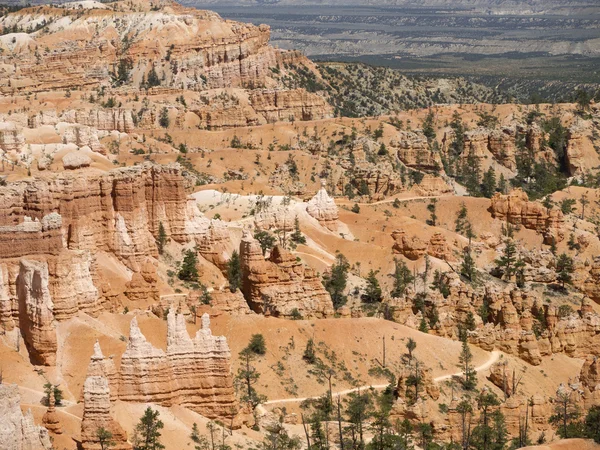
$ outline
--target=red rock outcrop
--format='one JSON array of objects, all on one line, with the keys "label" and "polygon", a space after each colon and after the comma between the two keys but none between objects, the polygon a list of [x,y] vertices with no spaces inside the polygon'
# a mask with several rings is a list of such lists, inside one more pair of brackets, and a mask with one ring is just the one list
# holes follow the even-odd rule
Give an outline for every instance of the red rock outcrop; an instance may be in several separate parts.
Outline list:
[{"label": "red rock outcrop", "polygon": [[419,170],[436,171],[444,170],[439,152],[434,152],[430,150],[427,139],[420,130],[415,132],[407,131],[402,131],[398,133],[397,140],[391,140],[390,147],[395,150],[398,157],[406,166]]},{"label": "red rock outcrop", "polygon": [[48,268],[46,263],[30,260],[21,260],[17,289],[19,301],[19,327],[32,359],[44,365],[54,365],[56,360],[57,342],[56,327],[53,315],[53,305],[48,286]]},{"label": "red rock outcrop", "polygon": [[521,225],[526,228],[534,230],[543,235],[546,243],[550,244],[554,238],[558,242],[564,238],[564,220],[562,212],[557,209],[547,209],[541,203],[529,201],[527,194],[521,189],[515,189],[507,195],[497,193],[492,197],[490,210],[493,217],[505,221],[514,225]]},{"label": "red rock outcrop", "polygon": [[96,342],[88,369],[87,377],[84,383],[83,390],[83,418],[81,426],[81,445],[84,450],[97,450],[101,449],[100,443],[97,432],[99,428],[103,428],[112,434],[113,448],[119,450],[128,450],[132,448],[127,441],[127,436],[125,432],[117,422],[112,418],[110,413],[111,403],[111,391],[108,376],[105,369],[105,361],[98,342]]},{"label": "red rock outcrop", "polygon": [[320,318],[333,316],[333,307],[330,296],[323,286],[315,270],[306,266],[288,251],[279,246],[274,247],[268,260],[264,259],[259,243],[252,236],[249,232],[245,231],[240,246],[240,254],[243,276],[242,291],[252,310],[258,313],[280,317],[290,317],[297,311],[305,318]]},{"label": "red rock outcrop", "polygon": [[493,154],[495,159],[502,165],[513,171],[517,169],[515,153],[516,153],[515,142],[515,129],[510,127],[503,127],[499,129],[495,129],[490,132],[488,139],[488,149]]},{"label": "red rock outcrop", "polygon": [[36,426],[30,409],[24,415],[21,410],[19,389],[16,384],[0,384],[0,410],[2,413],[2,426],[0,426],[0,450],[51,450],[53,447],[49,437],[48,432],[44,427]]},{"label": "red rock outcrop", "polygon": [[12,224],[8,221],[15,221],[11,216],[11,212],[27,206],[23,204],[13,203],[8,205],[5,218],[1,217],[3,203],[2,199],[12,202],[17,202],[27,194],[9,188],[4,190],[0,189],[0,224],[0,258],[8,258],[21,257],[36,254],[58,254],[63,247],[62,234],[61,235],[62,219],[56,211],[39,218],[32,219],[29,215],[23,215],[19,223]]},{"label": "red rock outcrop", "polygon": [[428,244],[416,236],[409,238],[404,230],[397,230],[391,233],[395,242],[393,246],[393,251],[402,254],[410,260],[416,260],[427,254]]},{"label": "red rock outcrop", "polygon": [[130,301],[144,301],[153,303],[159,301],[159,294],[157,285],[158,281],[158,277],[156,272],[156,268],[152,262],[148,261],[142,265],[140,272],[136,272],[132,275],[132,279],[126,284],[124,293]]},{"label": "red rock outcrop", "polygon": [[452,253],[452,251],[446,239],[442,233],[436,232],[438,233],[433,234],[429,242],[427,250],[427,254],[436,258],[452,262],[457,260]]},{"label": "red rock outcrop", "polygon": [[187,407],[209,418],[232,418],[237,412],[237,402],[235,398],[230,367],[230,352],[225,337],[211,335],[209,314],[202,315],[202,327],[192,340],[187,333],[184,316],[171,309],[168,315],[167,349],[165,352],[152,346],[140,331],[135,318],[131,322],[129,341],[125,352],[122,356],[119,374],[119,399],[125,401],[158,403],[165,406],[180,405]]},{"label": "red rock outcrop", "polygon": [[316,94],[310,93],[302,89],[295,89],[293,90],[271,90],[253,91],[250,96],[250,102],[255,111],[266,119],[267,123],[273,123],[279,121],[290,121],[299,120],[303,121],[314,120],[334,117],[332,108],[323,97]]}]

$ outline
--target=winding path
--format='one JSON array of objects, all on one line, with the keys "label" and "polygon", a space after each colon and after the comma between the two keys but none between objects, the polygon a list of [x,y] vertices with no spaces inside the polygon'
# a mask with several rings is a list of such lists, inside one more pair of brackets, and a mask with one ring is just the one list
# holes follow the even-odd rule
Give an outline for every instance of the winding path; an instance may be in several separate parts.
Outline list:
[{"label": "winding path", "polygon": [[[373,385],[365,385],[360,387],[343,390],[342,391],[332,392],[333,396],[344,395],[368,389],[385,389],[390,383],[385,384]],[[500,358],[501,352],[495,350],[491,352],[490,357],[485,363],[475,368],[476,372],[484,371],[491,367]],[[315,399],[319,397],[290,398],[270,400],[263,403],[259,406],[284,403],[299,403],[309,399]],[[433,382],[440,382],[456,376],[461,376],[464,372],[458,372],[450,374],[444,375],[434,378]]]}]

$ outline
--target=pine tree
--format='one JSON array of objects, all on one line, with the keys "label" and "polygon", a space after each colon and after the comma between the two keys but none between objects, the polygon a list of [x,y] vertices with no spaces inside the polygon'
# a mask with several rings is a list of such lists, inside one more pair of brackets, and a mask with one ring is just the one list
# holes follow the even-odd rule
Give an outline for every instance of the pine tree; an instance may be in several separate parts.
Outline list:
[{"label": "pine tree", "polygon": [[191,435],[190,433],[190,438],[194,444],[194,450],[209,450],[210,446],[208,441],[205,437],[200,435],[197,423],[193,423],[192,430]]},{"label": "pine tree", "polygon": [[366,279],[367,285],[365,292],[363,296],[364,301],[368,303],[373,303],[380,302],[382,298],[382,291],[378,281],[376,277],[377,272],[370,270],[370,271]]},{"label": "pine tree", "polygon": [[156,241],[159,254],[162,255],[164,251],[165,246],[167,242],[167,235],[164,227],[162,222],[159,222],[158,236]]},{"label": "pine tree", "polygon": [[424,135],[427,139],[429,143],[433,142],[436,138],[436,134],[434,126],[434,119],[435,117],[433,111],[430,110],[422,124],[422,130]]},{"label": "pine tree", "polygon": [[572,281],[572,277],[571,275],[574,271],[574,264],[573,259],[563,252],[557,259],[555,270],[557,275],[557,280],[560,282],[563,289],[565,288],[565,284],[570,284]]},{"label": "pine tree", "polygon": [[230,259],[227,265],[227,275],[229,283],[229,288],[232,293],[236,292],[240,288],[242,284],[242,274],[240,257],[238,251],[234,250]]},{"label": "pine tree", "polygon": [[462,370],[464,378],[463,383],[463,387],[467,390],[473,390],[477,383],[477,375],[475,370],[472,364],[473,356],[469,347],[466,337],[466,333],[464,333],[462,341],[462,348],[461,353],[459,357],[459,363],[458,367]]},{"label": "pine tree", "polygon": [[254,237],[259,243],[262,251],[263,257],[265,256],[267,251],[271,250],[275,244],[276,240],[274,236],[267,231],[263,230],[258,230],[254,233]]},{"label": "pine tree", "polygon": [[435,198],[433,198],[428,205],[427,208],[430,213],[430,218],[427,222],[428,224],[432,226],[436,226],[437,224],[437,206],[438,200]]},{"label": "pine tree", "polygon": [[512,239],[508,239],[504,240],[505,246],[503,253],[501,257],[495,260],[496,267],[503,277],[510,280],[515,270],[516,256],[517,252],[516,249],[516,245]]},{"label": "pine tree", "polygon": [[266,352],[266,345],[264,337],[262,334],[253,334],[247,348],[249,351],[257,355],[264,355]]},{"label": "pine tree", "polygon": [[304,235],[303,235],[301,231],[298,217],[296,215],[294,225],[294,231],[290,237],[292,241],[298,244],[306,244],[306,239]]},{"label": "pine tree", "polygon": [[160,80],[154,66],[152,66],[152,67],[148,74],[147,80],[147,84],[148,88],[150,88],[161,85],[160,84]]},{"label": "pine tree", "polygon": [[241,397],[242,401],[249,404],[254,408],[265,400],[264,396],[258,394],[254,388],[254,386],[258,381],[260,374],[252,363],[256,355],[246,347],[239,355],[242,361],[242,365],[240,367],[236,376],[236,380],[244,386],[243,393]]},{"label": "pine tree", "polygon": [[178,274],[178,278],[185,281],[197,282],[199,277],[197,266],[198,261],[196,253],[194,250],[187,250],[185,253],[181,268]]},{"label": "pine tree", "polygon": [[49,402],[51,391],[54,395],[55,405],[58,406],[62,406],[63,393],[61,389],[59,389],[59,385],[54,385],[48,381],[44,386],[45,397],[44,398],[44,403],[47,405]]},{"label": "pine tree", "polygon": [[495,172],[491,166],[484,175],[482,183],[482,192],[485,197],[491,198],[495,192],[496,188],[496,177]]},{"label": "pine tree", "polygon": [[458,233],[462,233],[465,229],[466,225],[468,221],[468,213],[467,208],[464,202],[462,202],[455,221],[455,231]]},{"label": "pine tree", "polygon": [[170,121],[168,113],[169,113],[168,109],[165,107],[163,107],[160,114],[159,121],[159,125],[164,128],[168,128],[170,124]]},{"label": "pine tree", "polygon": [[166,447],[160,443],[161,432],[160,431],[164,426],[163,422],[159,419],[159,411],[154,411],[148,406],[136,427],[133,440],[134,444],[134,450],[160,450]]},{"label": "pine tree", "polygon": [[313,365],[316,361],[316,356],[314,342],[312,338],[310,338],[307,342],[303,355],[303,359],[308,363]]},{"label": "pine tree", "polygon": [[474,282],[476,277],[476,265],[474,260],[472,256],[470,247],[467,248],[464,253],[463,260],[461,267],[461,274],[467,278],[470,282]]},{"label": "pine tree", "polygon": [[505,177],[503,173],[501,173],[499,178],[497,191],[498,190],[501,194],[506,194],[507,192],[507,183]]},{"label": "pine tree", "polygon": [[581,215],[581,220],[585,220],[585,208],[589,203],[589,201],[587,197],[587,193],[584,193],[580,199],[579,200],[580,203],[582,208]]},{"label": "pine tree", "polygon": [[108,450],[116,444],[113,440],[113,434],[108,430],[102,427],[97,429],[96,436],[101,450]]},{"label": "pine tree", "polygon": [[413,355],[413,351],[416,349],[417,345],[416,340],[415,342],[412,338],[408,338],[408,340],[406,344],[406,347],[409,353],[409,359],[413,360],[412,359]]},{"label": "pine tree", "polygon": [[413,282],[414,278],[410,271],[404,262],[398,259],[394,259],[395,267],[395,272],[391,275],[393,278],[393,289],[391,293],[391,297],[398,298],[405,294],[404,293],[408,285]]},{"label": "pine tree", "polygon": [[338,309],[346,303],[347,299],[344,293],[346,287],[348,274],[348,270],[350,266],[347,259],[340,252],[336,257],[336,262],[331,267],[330,274],[325,275],[323,281],[323,285],[330,295],[333,303],[334,308]]}]

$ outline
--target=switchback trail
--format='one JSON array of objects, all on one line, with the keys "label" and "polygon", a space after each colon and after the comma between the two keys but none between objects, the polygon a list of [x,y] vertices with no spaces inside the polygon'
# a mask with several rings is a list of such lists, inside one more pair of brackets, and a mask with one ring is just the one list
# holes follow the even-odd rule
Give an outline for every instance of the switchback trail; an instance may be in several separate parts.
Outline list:
[{"label": "switchback trail", "polygon": [[[343,390],[331,393],[333,396],[344,395],[373,388],[374,389],[385,389],[390,383],[385,384],[373,385],[365,385],[360,387]],[[299,403],[309,399],[315,399],[319,397],[304,397],[300,398],[294,397],[296,398],[289,398],[270,400],[263,403],[258,407],[267,405],[285,403]],[[495,350],[491,352],[490,357],[485,363],[475,368],[476,372],[484,371],[492,366],[500,358],[501,352]],[[462,375],[462,371],[441,376],[434,378],[433,382],[440,382],[453,377]]]}]

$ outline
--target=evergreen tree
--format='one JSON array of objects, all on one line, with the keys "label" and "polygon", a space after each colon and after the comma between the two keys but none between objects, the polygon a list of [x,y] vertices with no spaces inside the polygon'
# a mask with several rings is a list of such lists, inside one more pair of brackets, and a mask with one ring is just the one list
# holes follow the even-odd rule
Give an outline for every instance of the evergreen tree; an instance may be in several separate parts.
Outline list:
[{"label": "evergreen tree", "polygon": [[170,124],[170,121],[168,113],[169,113],[168,109],[165,107],[163,107],[160,114],[159,121],[159,125],[164,128],[168,128]]},{"label": "evergreen tree", "polygon": [[264,337],[262,334],[253,334],[249,343],[246,349],[257,355],[264,355],[266,352],[266,345]]},{"label": "evergreen tree", "polygon": [[303,359],[310,364],[314,364],[316,361],[316,355],[314,342],[312,338],[310,338],[307,342],[303,355]]},{"label": "evergreen tree", "polygon": [[197,423],[193,423],[192,431],[190,435],[190,438],[194,444],[194,450],[209,450],[210,446],[207,439],[203,436],[200,435]]},{"label": "evergreen tree", "polygon": [[162,255],[164,251],[165,246],[167,242],[167,237],[165,229],[162,222],[163,221],[159,222],[158,236],[156,241],[159,254]]},{"label": "evergreen tree", "polygon": [[463,233],[466,228],[466,226],[468,222],[468,213],[467,208],[464,202],[462,202],[455,221],[455,231],[458,233]]},{"label": "evergreen tree", "polygon": [[414,350],[416,349],[417,345],[416,340],[415,342],[412,338],[408,338],[408,340],[406,344],[406,347],[409,353],[409,359],[413,360],[412,359]]},{"label": "evergreen tree", "polygon": [[422,124],[422,130],[429,143],[431,143],[435,140],[436,136],[434,125],[434,113],[430,110]]},{"label": "evergreen tree", "polygon": [[496,176],[495,172],[491,166],[484,175],[482,183],[482,192],[485,197],[490,198],[492,197],[496,190]]},{"label": "evergreen tree", "polygon": [[459,357],[459,363],[458,367],[462,370],[464,378],[463,383],[463,387],[467,390],[473,390],[477,383],[477,374],[472,364],[473,356],[466,339],[466,333],[465,333],[462,340],[462,348],[461,353]]},{"label": "evergreen tree", "polygon": [[503,253],[501,257],[495,260],[496,268],[500,272],[501,276],[509,280],[510,280],[515,270],[516,256],[517,252],[516,249],[516,245],[512,239],[505,239],[504,243],[505,247]]},{"label": "evergreen tree", "polygon": [[55,405],[58,406],[62,406],[63,393],[61,389],[59,389],[59,385],[54,385],[48,381],[44,386],[45,397],[44,398],[44,402],[47,406],[50,398],[50,394],[52,391],[54,395]]},{"label": "evergreen tree", "polygon": [[368,303],[373,303],[380,302],[382,298],[382,291],[380,287],[379,283],[376,277],[377,272],[370,270],[370,271],[366,279],[367,285],[365,292],[363,296],[363,300]]},{"label": "evergreen tree", "polygon": [[160,84],[160,80],[154,66],[152,66],[152,67],[148,74],[147,81],[147,87],[150,88],[161,85]]},{"label": "evergreen tree", "polygon": [[507,192],[507,183],[505,177],[503,173],[501,173],[499,178],[497,190],[502,194],[506,194]]},{"label": "evergreen tree", "polygon": [[581,220],[585,220],[585,208],[589,203],[589,201],[587,197],[587,193],[584,193],[580,199],[579,200],[580,203],[582,208],[581,213]]},{"label": "evergreen tree", "polygon": [[276,238],[267,231],[263,230],[258,230],[254,232],[254,237],[259,243],[262,251],[263,257],[265,256],[267,251],[271,250],[274,246],[276,242]]},{"label": "evergreen tree", "polygon": [[464,253],[463,260],[461,267],[461,275],[467,278],[470,282],[474,282],[476,278],[476,265],[474,260],[472,256],[470,247],[467,247]]},{"label": "evergreen tree", "polygon": [[344,293],[347,283],[348,271],[350,266],[347,259],[340,252],[336,256],[336,262],[331,267],[330,274],[325,275],[323,281],[323,285],[330,295],[333,303],[334,308],[338,309],[346,303],[347,299]]},{"label": "evergreen tree", "polygon": [[428,205],[427,208],[430,213],[430,218],[427,222],[428,224],[432,226],[436,226],[437,224],[437,206],[438,200],[435,198],[433,198]]},{"label": "evergreen tree", "polygon": [[478,425],[473,429],[471,437],[471,444],[475,449],[482,450],[503,450],[507,440],[507,432],[505,424],[504,417],[500,411],[495,409],[500,403],[496,395],[489,392],[481,392],[477,401],[480,417]]},{"label": "evergreen tree", "polygon": [[593,439],[595,442],[600,444],[600,406],[596,405],[591,407],[586,416],[584,423],[584,434],[586,438]]},{"label": "evergreen tree", "polygon": [[240,288],[242,284],[242,277],[241,262],[238,251],[234,250],[230,259],[227,266],[227,273],[229,284],[229,288],[232,293],[236,292],[236,290]]},{"label": "evergreen tree", "polygon": [[571,275],[574,271],[574,264],[573,259],[566,254],[567,253],[562,253],[557,259],[555,268],[557,276],[557,280],[560,282],[563,289],[565,288],[565,284],[570,284],[572,281],[572,277]]},{"label": "evergreen tree", "polygon": [[410,271],[406,265],[403,261],[395,258],[394,260],[395,266],[395,270],[392,275],[393,279],[393,289],[391,293],[391,297],[398,298],[405,294],[404,293],[408,285],[413,282],[414,278]]},{"label": "evergreen tree", "polygon": [[108,430],[103,427],[97,429],[96,434],[98,441],[101,450],[108,450],[116,444],[113,440],[113,434]]},{"label": "evergreen tree", "polygon": [[257,393],[254,387],[260,377],[259,373],[252,363],[256,355],[256,354],[247,348],[246,348],[239,354],[242,364],[238,370],[236,377],[236,381],[242,384],[243,388],[243,393],[241,397],[242,401],[249,404],[254,408],[265,400],[265,397]]},{"label": "evergreen tree", "polygon": [[197,282],[199,277],[197,266],[198,261],[196,253],[194,250],[187,250],[185,253],[181,268],[178,274],[178,278],[185,281]]},{"label": "evergreen tree", "polygon": [[298,217],[296,215],[294,225],[294,231],[290,237],[292,241],[298,244],[306,244],[306,239],[304,235],[303,235],[301,231]]},{"label": "evergreen tree", "polygon": [[576,404],[568,393],[558,393],[554,401],[554,413],[550,418],[550,423],[554,425],[558,426],[557,433],[562,439],[580,437],[581,431],[577,420],[580,416],[580,412]]},{"label": "evergreen tree", "polygon": [[134,444],[133,446],[134,450],[160,450],[166,447],[160,443],[161,432],[160,431],[164,426],[163,422],[159,419],[159,411],[154,411],[148,406],[136,427],[133,440]]}]

